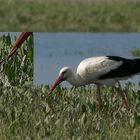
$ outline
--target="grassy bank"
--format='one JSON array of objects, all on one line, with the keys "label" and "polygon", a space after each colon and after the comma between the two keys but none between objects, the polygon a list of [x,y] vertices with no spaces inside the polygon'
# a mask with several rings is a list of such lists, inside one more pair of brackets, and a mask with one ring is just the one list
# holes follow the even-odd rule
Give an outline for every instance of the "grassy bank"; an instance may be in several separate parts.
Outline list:
[{"label": "grassy bank", "polygon": [[125,1],[119,0],[85,0],[87,1],[81,0],[40,0],[32,1],[34,0],[26,1],[22,1],[24,0],[18,1],[19,0],[11,1],[13,0],[9,0],[2,2],[0,11],[0,24],[1,22],[0,30],[3,31],[24,31],[22,30],[31,31],[69,31],[95,32],[140,32],[140,20],[139,16],[140,10],[140,1],[136,0],[123,0]]},{"label": "grassy bank", "polygon": [[42,139],[52,140],[61,138],[61,140],[75,140],[79,139],[83,140],[92,139],[105,139],[118,140],[127,139],[131,140],[140,138],[140,111],[140,90],[136,91],[133,90],[133,85],[130,84],[125,86],[125,91],[130,108],[130,110],[127,114],[120,99],[115,93],[114,97],[111,101],[112,94],[111,89],[106,88],[102,89],[104,101],[105,106],[103,112],[98,112],[98,106],[95,95],[95,91],[94,87],[87,88],[78,88],[71,91],[71,90],[58,87],[56,91],[50,97],[45,99],[45,97],[50,87],[41,86],[39,87],[35,87],[31,85],[20,87],[14,87],[6,88],[0,87],[1,92],[0,97],[0,139],[18,139],[22,140],[29,139]]}]

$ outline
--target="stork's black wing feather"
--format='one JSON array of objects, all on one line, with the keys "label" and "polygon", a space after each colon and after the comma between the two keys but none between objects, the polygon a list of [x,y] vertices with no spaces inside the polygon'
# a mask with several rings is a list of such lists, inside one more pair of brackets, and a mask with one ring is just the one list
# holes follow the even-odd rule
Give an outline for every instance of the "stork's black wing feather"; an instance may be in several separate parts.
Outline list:
[{"label": "stork's black wing feather", "polygon": [[107,73],[99,77],[99,79],[115,78],[118,78],[125,77],[140,73],[140,59],[128,59],[116,56],[108,56],[107,55],[108,59],[116,61],[121,61],[123,62],[122,65],[121,64],[118,68],[114,69]]}]

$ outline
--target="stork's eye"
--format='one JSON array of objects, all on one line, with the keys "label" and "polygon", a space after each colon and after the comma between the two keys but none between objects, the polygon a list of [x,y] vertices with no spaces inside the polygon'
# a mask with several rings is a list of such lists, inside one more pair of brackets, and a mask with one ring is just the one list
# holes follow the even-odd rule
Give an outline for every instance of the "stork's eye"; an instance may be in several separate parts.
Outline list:
[{"label": "stork's eye", "polygon": [[63,75],[67,72],[65,71],[61,73],[63,74],[61,75]]}]

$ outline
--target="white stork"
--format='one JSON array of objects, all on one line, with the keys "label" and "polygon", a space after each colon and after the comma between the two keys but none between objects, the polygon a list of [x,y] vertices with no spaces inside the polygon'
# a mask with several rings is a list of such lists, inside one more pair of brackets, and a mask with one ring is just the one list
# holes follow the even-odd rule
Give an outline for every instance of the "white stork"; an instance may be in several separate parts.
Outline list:
[{"label": "white stork", "polygon": [[129,110],[129,108],[125,98],[125,96],[121,88],[122,87],[116,87],[116,82],[117,84],[119,80],[124,80],[136,74],[140,73],[140,59],[128,59],[116,56],[102,56],[98,57],[94,57],[88,58],[82,61],[78,66],[76,74],[75,75],[69,67],[65,67],[61,69],[58,77],[52,87],[48,95],[50,95],[57,86],[58,85],[63,81],[67,81],[68,82],[72,85],[76,87],[94,83],[95,84],[97,85],[97,98],[99,103],[99,107],[101,111],[103,107],[103,104],[100,91],[100,86],[103,85],[111,86],[113,88],[118,92],[121,97],[127,111]]}]

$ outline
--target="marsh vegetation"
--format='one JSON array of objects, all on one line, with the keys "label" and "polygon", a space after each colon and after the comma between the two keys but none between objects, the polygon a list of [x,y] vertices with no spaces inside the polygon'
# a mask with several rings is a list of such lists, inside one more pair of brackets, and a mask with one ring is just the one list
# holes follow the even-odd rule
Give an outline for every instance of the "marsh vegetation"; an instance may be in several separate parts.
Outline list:
[{"label": "marsh vegetation", "polygon": [[104,107],[103,111],[99,112],[98,105],[96,98],[96,94],[94,86],[87,88],[83,87],[71,90],[71,89],[62,88],[60,85],[50,97],[46,96],[49,90],[49,86],[39,86],[25,85],[21,87],[12,87],[8,88],[0,87],[1,92],[0,97],[0,139],[19,139],[23,140],[28,139],[47,139],[49,140],[61,138],[63,140],[67,139],[71,140],[82,139],[110,139],[114,140],[131,139],[140,139],[140,133],[139,135],[140,127],[140,90],[134,90],[134,85],[130,83],[125,86],[124,90],[126,94],[128,103],[130,107],[130,111],[126,112],[121,100],[117,94],[113,93],[110,88],[103,88],[102,90],[104,102]]},{"label": "marsh vegetation", "polygon": [[[34,1],[30,0],[29,1],[21,0],[22,1],[14,0],[16,1],[7,0],[1,5],[0,14],[0,21],[1,25],[0,27],[1,31],[17,31],[22,30],[35,31],[60,32],[65,31],[96,32],[139,32],[140,30],[139,18],[140,8],[140,1],[136,0],[107,0],[108,1],[102,0],[59,0],[38,0]],[[4,11],[8,8],[8,12]]]}]

